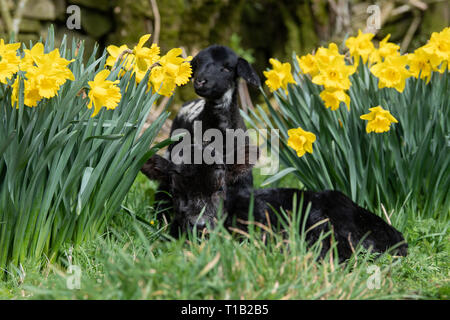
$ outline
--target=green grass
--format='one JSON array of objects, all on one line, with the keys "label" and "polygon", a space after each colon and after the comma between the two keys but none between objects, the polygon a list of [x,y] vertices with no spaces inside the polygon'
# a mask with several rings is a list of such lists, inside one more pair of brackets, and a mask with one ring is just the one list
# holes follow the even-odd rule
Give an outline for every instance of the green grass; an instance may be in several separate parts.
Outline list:
[{"label": "green grass", "polygon": [[[405,234],[410,248],[407,258],[394,258],[386,255],[374,262],[368,254],[362,254],[345,265],[340,265],[329,255],[321,264],[314,260],[318,250],[306,249],[304,239],[292,230],[284,240],[278,235],[267,236],[268,242],[264,245],[257,229],[242,241],[238,241],[220,228],[214,231],[208,240],[168,240],[165,231],[160,231],[157,226],[141,222],[128,214],[123,210],[115,216],[106,233],[73,249],[71,256],[72,263],[81,267],[81,290],[70,290],[66,287],[69,276],[66,272],[69,248],[66,257],[57,264],[40,266],[24,263],[15,275],[0,283],[0,299],[7,299],[400,299],[404,298],[423,299],[449,299],[450,286],[449,275],[450,234],[448,221],[431,219],[419,220],[420,214],[412,211],[406,206],[392,212],[391,219],[393,224]],[[131,212],[145,221],[157,220],[151,206],[155,185],[140,174],[134,184],[124,204]],[[381,289],[369,289],[367,268],[372,265],[379,266],[381,273]],[[289,176],[278,183],[283,186],[297,186],[298,182]],[[256,185],[264,179],[255,174]],[[389,215],[394,209],[387,208]]]}]

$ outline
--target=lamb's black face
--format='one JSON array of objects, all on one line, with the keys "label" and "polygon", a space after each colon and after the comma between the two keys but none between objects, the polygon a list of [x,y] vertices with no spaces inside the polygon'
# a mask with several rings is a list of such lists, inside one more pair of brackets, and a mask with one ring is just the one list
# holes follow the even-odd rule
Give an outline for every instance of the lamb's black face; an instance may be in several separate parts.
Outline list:
[{"label": "lamb's black face", "polygon": [[236,70],[238,58],[236,54],[227,47],[219,46],[212,46],[199,52],[192,62],[194,74],[194,88],[197,94],[208,99],[218,99],[222,97],[230,88],[231,90],[237,76]]},{"label": "lamb's black face", "polygon": [[221,98],[228,92],[230,95],[235,88],[237,78],[241,77],[253,85],[259,86],[260,82],[259,78],[247,61],[239,57],[230,49],[224,46],[213,45],[199,52],[194,58],[191,63],[193,71],[194,85],[194,89],[198,95],[210,100],[216,100]]},{"label": "lamb's black face", "polygon": [[212,229],[215,225],[219,208],[223,205],[226,195],[225,166],[218,164],[209,165],[201,164],[181,164],[171,171],[170,178],[170,186],[174,207],[175,217],[175,221],[182,231],[193,230],[201,231],[204,229]]}]

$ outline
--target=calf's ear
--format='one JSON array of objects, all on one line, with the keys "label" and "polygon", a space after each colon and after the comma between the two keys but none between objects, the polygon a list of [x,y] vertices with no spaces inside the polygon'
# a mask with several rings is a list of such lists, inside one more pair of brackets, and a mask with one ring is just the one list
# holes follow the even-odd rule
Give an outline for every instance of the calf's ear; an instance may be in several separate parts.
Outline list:
[{"label": "calf's ear", "polygon": [[237,66],[237,75],[241,77],[248,83],[256,87],[257,87],[261,86],[261,82],[259,77],[256,72],[248,62],[244,59],[239,57],[238,59]]},{"label": "calf's ear", "polygon": [[141,169],[141,172],[145,174],[149,179],[154,180],[161,182],[167,181],[169,179],[171,171],[173,170],[173,166],[172,162],[158,155],[154,155],[145,163]]}]

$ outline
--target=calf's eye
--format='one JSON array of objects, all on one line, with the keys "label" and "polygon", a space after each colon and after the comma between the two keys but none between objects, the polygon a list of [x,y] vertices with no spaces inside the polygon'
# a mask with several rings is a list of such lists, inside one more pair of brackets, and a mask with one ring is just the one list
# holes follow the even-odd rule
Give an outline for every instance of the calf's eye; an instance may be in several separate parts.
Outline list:
[{"label": "calf's eye", "polygon": [[222,67],[221,70],[223,72],[229,72],[232,70],[230,68],[226,67]]}]

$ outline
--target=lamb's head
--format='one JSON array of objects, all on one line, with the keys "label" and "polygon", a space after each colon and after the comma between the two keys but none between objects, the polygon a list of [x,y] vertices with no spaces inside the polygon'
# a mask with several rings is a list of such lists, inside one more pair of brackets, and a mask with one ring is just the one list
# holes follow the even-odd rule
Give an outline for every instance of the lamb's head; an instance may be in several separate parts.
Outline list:
[{"label": "lamb's head", "polygon": [[234,53],[230,48],[218,45],[213,45],[197,53],[191,62],[191,65],[193,70],[194,88],[197,94],[207,99],[214,100],[221,99],[227,95],[231,98],[230,94],[235,90],[238,77],[241,77],[249,83],[255,86],[260,86],[260,79],[254,70],[248,62]]}]

